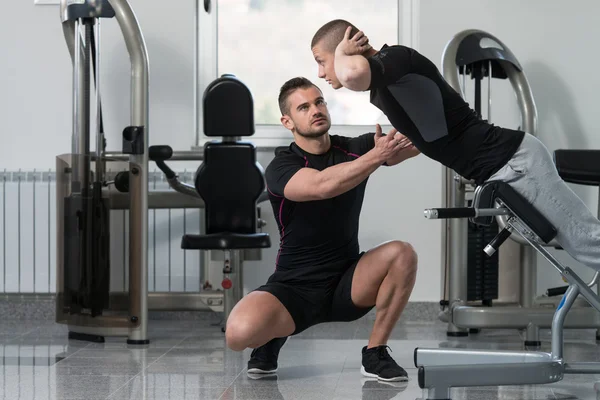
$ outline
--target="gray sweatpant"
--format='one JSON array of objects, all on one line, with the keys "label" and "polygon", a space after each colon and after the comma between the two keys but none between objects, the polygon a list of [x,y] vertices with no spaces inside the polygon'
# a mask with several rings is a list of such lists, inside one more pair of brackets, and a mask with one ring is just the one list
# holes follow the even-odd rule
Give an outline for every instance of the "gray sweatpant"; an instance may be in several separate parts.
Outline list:
[{"label": "gray sweatpant", "polygon": [[574,258],[581,263],[596,270],[600,270],[600,222],[583,202],[567,185],[558,174],[551,155],[543,143],[531,134],[526,134],[521,145],[513,157],[505,166],[487,180],[503,181],[507,183],[523,196],[552,223],[557,230],[556,241]]}]

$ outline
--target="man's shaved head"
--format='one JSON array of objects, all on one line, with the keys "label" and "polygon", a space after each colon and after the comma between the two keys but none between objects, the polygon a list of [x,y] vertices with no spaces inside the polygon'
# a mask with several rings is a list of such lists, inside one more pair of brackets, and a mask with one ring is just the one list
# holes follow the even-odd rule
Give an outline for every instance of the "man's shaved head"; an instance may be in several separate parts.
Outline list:
[{"label": "man's shaved head", "polygon": [[338,45],[343,40],[344,34],[349,25],[352,27],[350,38],[352,38],[359,30],[354,25],[347,21],[341,19],[337,19],[329,22],[322,26],[315,34],[311,42],[311,49],[320,43],[320,47],[324,50],[333,53]]}]

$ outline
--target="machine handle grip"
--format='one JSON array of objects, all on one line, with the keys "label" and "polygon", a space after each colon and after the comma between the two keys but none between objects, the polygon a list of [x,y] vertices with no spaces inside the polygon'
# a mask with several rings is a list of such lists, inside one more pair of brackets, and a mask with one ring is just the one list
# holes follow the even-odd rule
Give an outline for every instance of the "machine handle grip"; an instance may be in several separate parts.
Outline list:
[{"label": "machine handle grip", "polygon": [[438,219],[461,218],[471,218],[476,216],[476,210],[471,207],[465,207],[461,208],[443,208],[425,209],[424,214],[425,218],[432,219]]},{"label": "machine handle grip", "polygon": [[484,251],[488,256],[492,256],[506,240],[510,237],[512,233],[508,227],[506,227],[495,236],[489,244],[485,247]]},{"label": "machine handle grip", "polygon": [[169,179],[175,178],[176,176],[175,172],[168,167],[164,161],[169,159],[173,156],[173,151],[171,147],[167,145],[155,145],[149,147],[149,160],[154,161],[159,168],[165,175]]},{"label": "machine handle grip", "polygon": [[149,147],[149,159],[152,161],[164,161],[169,159],[173,156],[173,151],[171,147],[167,145],[155,145]]}]

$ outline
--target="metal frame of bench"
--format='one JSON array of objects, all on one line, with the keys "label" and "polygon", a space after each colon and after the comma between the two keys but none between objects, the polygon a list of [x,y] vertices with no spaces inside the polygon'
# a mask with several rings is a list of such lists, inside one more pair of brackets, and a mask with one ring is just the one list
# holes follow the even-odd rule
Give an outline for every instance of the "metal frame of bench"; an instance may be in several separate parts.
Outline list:
[{"label": "metal frame of bench", "polygon": [[600,374],[600,363],[567,363],[563,356],[563,330],[567,314],[580,294],[595,310],[600,312],[600,298],[592,290],[571,268],[563,266],[543,245],[556,237],[556,230],[534,207],[506,183],[500,182],[488,182],[478,188],[472,207],[464,208],[446,208],[425,210],[425,217],[430,219],[445,218],[470,218],[472,222],[482,225],[491,223],[491,219],[499,215],[507,215],[507,225],[490,243],[484,250],[490,256],[514,233],[519,235],[556,268],[568,284],[568,288],[554,314],[551,329],[551,352],[533,351],[517,351],[427,348],[416,348],[414,352],[414,361],[418,371],[418,381],[420,388],[426,389],[430,400],[450,399],[450,388],[457,387],[519,385],[544,384],[553,383],[563,379],[564,374]]}]

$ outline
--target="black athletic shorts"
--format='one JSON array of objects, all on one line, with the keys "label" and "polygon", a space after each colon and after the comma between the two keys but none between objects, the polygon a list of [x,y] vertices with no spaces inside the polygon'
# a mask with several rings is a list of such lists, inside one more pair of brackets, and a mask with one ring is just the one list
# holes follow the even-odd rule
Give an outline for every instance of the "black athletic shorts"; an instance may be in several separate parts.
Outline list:
[{"label": "black athletic shorts", "polygon": [[324,266],[319,268],[320,271],[334,271],[312,279],[305,277],[300,278],[284,271],[276,271],[265,284],[255,290],[272,293],[285,307],[291,315],[295,323],[296,330],[291,335],[295,335],[314,325],[327,322],[345,322],[357,320],[367,314],[374,306],[364,308],[355,306],[351,298],[352,280],[356,266],[364,253],[360,253],[359,257],[333,266]]}]

